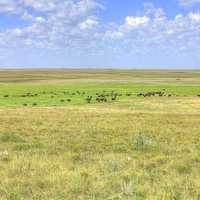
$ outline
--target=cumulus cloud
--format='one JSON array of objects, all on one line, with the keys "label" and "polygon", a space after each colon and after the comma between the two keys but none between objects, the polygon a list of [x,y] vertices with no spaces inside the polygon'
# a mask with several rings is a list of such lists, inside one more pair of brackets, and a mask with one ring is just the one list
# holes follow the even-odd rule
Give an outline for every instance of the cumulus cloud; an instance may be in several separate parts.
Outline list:
[{"label": "cumulus cloud", "polygon": [[193,12],[189,13],[189,18],[193,21],[199,23],[200,23],[200,13],[191,13]]},{"label": "cumulus cloud", "polygon": [[84,30],[89,29],[91,29],[98,25],[98,23],[97,19],[93,17],[94,18],[91,17],[87,19],[79,24],[80,29]]},{"label": "cumulus cloud", "polygon": [[51,11],[55,9],[56,9],[56,2],[55,0],[51,1],[47,0],[24,0],[24,5],[28,7],[31,7],[36,10],[41,11]]},{"label": "cumulus cloud", "polygon": [[189,13],[185,15],[178,14],[172,19],[168,19],[162,8],[157,9],[153,7],[148,7],[145,14],[147,14],[142,17],[130,16],[125,17],[125,23],[120,25],[111,26],[106,32],[103,38],[108,41],[113,40],[117,41],[118,45],[120,42],[125,49],[140,49],[142,53],[143,49],[152,49],[152,47],[156,48],[161,49],[165,52],[177,52],[190,49],[190,50],[194,51],[195,47],[197,50],[198,48],[196,44],[200,44],[200,13]]},{"label": "cumulus cloud", "polygon": [[191,6],[195,4],[200,3],[200,0],[179,0],[180,4],[180,5],[185,6]]},{"label": "cumulus cloud", "polygon": [[[0,48],[19,47],[50,49],[62,51],[93,54],[100,54],[103,52],[112,51],[116,53],[124,50],[128,54],[132,51],[146,53],[149,46],[156,48],[161,49],[165,52],[171,52],[171,50],[184,51],[188,49],[194,49],[200,42],[200,13],[195,12],[191,12],[187,14],[177,14],[173,19],[169,19],[162,8],[156,8],[151,4],[145,4],[145,12],[139,16],[125,16],[123,21],[120,25],[114,22],[110,23],[102,23],[96,12],[104,7],[95,0],[44,0],[1,0],[0,5],[0,12],[12,15],[18,15],[19,18],[26,21],[26,25],[22,27],[16,27],[0,31]],[[35,13],[29,11],[33,9]]]},{"label": "cumulus cloud", "polygon": [[[16,45],[18,46],[23,45],[32,45],[47,48],[70,48],[70,46],[78,45],[82,46],[82,45],[91,43],[91,37],[94,41],[96,37],[95,33],[90,35],[88,38],[88,30],[91,30],[99,24],[98,20],[95,15],[95,11],[102,8],[102,6],[94,0],[78,0],[80,1],[72,0],[65,1],[59,0],[51,0],[53,1],[45,0],[2,0],[0,4],[0,11],[12,15],[18,15],[19,18],[28,22],[26,26],[21,28],[17,27],[3,31],[1,32],[1,36],[7,45],[13,46]],[[33,8],[38,13],[33,15],[29,8]],[[16,7],[20,8],[18,12],[16,12]]]},{"label": "cumulus cloud", "polygon": [[112,30],[107,30],[105,34],[105,38],[117,39],[121,39],[127,35],[129,33],[136,31],[137,29],[140,30],[144,28],[149,23],[150,19],[149,17],[145,16],[140,17],[136,16],[127,16],[124,21],[124,24],[122,24],[118,26],[116,26],[116,28]]},{"label": "cumulus cloud", "polygon": [[18,13],[21,8],[18,7],[16,2],[14,1],[16,0],[1,0],[0,3],[0,13],[6,13],[11,14],[9,13],[14,14]]},{"label": "cumulus cloud", "polygon": [[132,27],[136,28],[143,25],[147,24],[149,22],[149,18],[147,16],[139,17],[127,16],[125,20],[126,21],[126,25]]}]

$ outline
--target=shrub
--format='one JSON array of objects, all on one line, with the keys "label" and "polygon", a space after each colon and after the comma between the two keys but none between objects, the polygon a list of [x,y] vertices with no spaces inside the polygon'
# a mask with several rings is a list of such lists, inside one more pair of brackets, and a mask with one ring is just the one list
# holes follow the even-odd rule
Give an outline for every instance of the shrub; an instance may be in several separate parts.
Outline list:
[{"label": "shrub", "polygon": [[152,140],[148,137],[141,133],[140,133],[134,137],[134,148],[137,150],[144,150],[151,146],[152,146]]}]

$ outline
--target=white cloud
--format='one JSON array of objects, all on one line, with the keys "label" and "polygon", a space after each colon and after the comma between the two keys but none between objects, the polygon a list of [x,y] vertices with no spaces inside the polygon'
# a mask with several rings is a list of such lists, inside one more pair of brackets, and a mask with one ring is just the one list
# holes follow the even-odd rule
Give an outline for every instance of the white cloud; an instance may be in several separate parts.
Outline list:
[{"label": "white cloud", "polygon": [[30,7],[34,8],[35,10],[42,11],[51,11],[55,9],[56,9],[56,0],[50,0],[52,1],[46,0],[24,0],[24,5]]},{"label": "white cloud", "polygon": [[200,0],[179,0],[180,5],[185,6],[191,6],[195,4],[200,3]]},{"label": "white cloud", "polygon": [[[185,51],[190,48],[195,47],[200,43],[200,13],[191,12],[185,15],[181,14],[177,14],[173,19],[169,19],[162,8],[156,8],[151,4],[145,5],[145,13],[141,16],[126,16],[123,23],[119,24],[114,23],[101,23],[96,11],[103,7],[94,0],[47,0],[0,0],[0,12],[2,12],[16,15],[23,20],[26,20],[26,26],[22,27],[16,27],[6,30],[0,32],[0,48],[17,47],[23,47],[52,49],[56,50],[82,53],[99,54],[105,50],[116,52],[124,49],[128,54],[130,50],[145,53],[149,46],[162,49],[164,51],[169,52],[175,49],[178,51]],[[30,13],[30,7],[36,11],[34,14]]]},{"label": "white cloud", "polygon": [[[95,40],[98,34],[94,32],[89,35],[88,30],[92,31],[94,27],[98,26],[98,18],[93,14],[97,9],[101,9],[103,7],[94,0],[66,0],[68,1],[59,0],[1,0],[0,7],[0,11],[6,13],[18,15],[22,19],[27,21],[27,26],[21,28],[16,26],[16,27],[5,31],[1,33],[0,37],[5,41],[4,44],[12,46],[29,45],[50,48],[54,49],[59,48],[68,48],[76,46],[80,46],[80,48],[84,46],[89,45],[92,43],[91,39]],[[30,11],[29,7],[36,10],[38,14],[32,15]],[[20,11],[16,13],[16,6],[20,7]]]},{"label": "white cloud", "polygon": [[124,35],[125,34],[119,31],[113,31],[109,30],[105,32],[104,39],[108,38],[111,39],[115,40],[122,39]]},{"label": "white cloud", "polygon": [[16,14],[18,12],[19,8],[17,6],[16,2],[13,0],[1,0],[0,3],[0,13],[9,13]]},{"label": "white cloud", "polygon": [[198,23],[199,21],[200,23],[200,13],[191,13],[193,12],[189,13],[189,15],[188,15],[191,20]]},{"label": "white cloud", "polygon": [[36,17],[35,20],[36,22],[41,23],[45,23],[47,21],[42,17]]},{"label": "white cloud", "polygon": [[91,18],[91,17],[87,19],[79,24],[80,29],[84,30],[89,29],[91,29],[98,25],[98,23],[97,19],[93,18],[95,17]]},{"label": "white cloud", "polygon": [[131,27],[136,28],[143,25],[147,24],[149,22],[149,18],[147,16],[139,17],[127,16],[125,20],[126,24],[126,25]]},{"label": "white cloud", "polygon": [[150,18],[146,16],[141,17],[135,16],[127,16],[125,19],[125,20],[124,24],[117,26],[113,29],[111,30],[107,30],[105,33],[104,38],[116,39],[118,40],[124,38],[126,35],[136,31],[143,28],[148,25],[149,21],[150,23]]},{"label": "white cloud", "polygon": [[190,13],[186,15],[178,14],[172,19],[167,18],[164,12],[161,8],[156,9],[152,6],[148,4],[148,8],[146,12],[144,17],[134,17],[126,16],[124,24],[112,26],[107,30],[104,37],[110,42],[110,40],[115,40],[119,45],[119,41],[121,41],[121,46],[125,49],[139,49],[143,51],[142,49],[151,49],[152,47],[157,48],[165,52],[179,51],[183,51],[183,45],[185,51],[189,49],[193,51],[195,48],[198,49],[197,44],[200,44],[200,17],[199,13]]}]

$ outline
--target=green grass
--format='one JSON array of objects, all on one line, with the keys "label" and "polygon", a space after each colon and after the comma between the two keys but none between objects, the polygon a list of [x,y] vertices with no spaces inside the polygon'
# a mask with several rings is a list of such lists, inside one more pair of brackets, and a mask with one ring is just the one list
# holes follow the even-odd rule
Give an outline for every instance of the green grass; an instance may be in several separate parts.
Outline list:
[{"label": "green grass", "polygon": [[[125,100],[138,98],[137,95],[142,92],[155,91],[162,91],[164,88],[167,94],[172,94],[178,96],[197,96],[200,92],[200,87],[195,85],[182,85],[150,84],[123,83],[74,83],[62,84],[58,83],[52,84],[48,84],[44,83],[39,85],[36,84],[24,83],[22,84],[6,84],[0,85],[0,106],[21,106],[25,103],[30,106],[34,103],[37,103],[38,106],[51,106],[64,105],[62,106],[84,104],[86,103],[85,98],[89,95],[93,95],[93,101],[90,103],[96,103],[95,98],[96,93],[105,91],[108,92],[114,91],[123,94],[123,96],[118,98],[118,102]],[[37,96],[31,97],[20,97],[27,93],[37,94]],[[79,94],[72,95],[72,93],[76,93],[77,90],[85,95]],[[126,93],[130,93],[129,92],[133,93],[130,97],[126,97]],[[67,102],[67,99],[71,99],[71,103]],[[65,94],[62,92],[69,92],[69,94]],[[61,102],[61,100],[65,100],[65,102]]]},{"label": "green grass", "polygon": [[[200,97],[196,97],[200,92],[200,86],[197,79],[199,72],[191,72],[151,71],[135,72],[119,71],[94,71],[90,72],[86,71],[70,72],[74,80],[63,80],[63,72],[45,71],[46,79],[41,80],[45,73],[33,71],[31,81],[26,74],[32,74],[28,71],[23,71],[24,76],[18,71],[10,72],[4,71],[0,75],[4,80],[0,85],[0,200],[87,200],[119,199],[154,200],[200,200]],[[116,102],[98,103],[94,101],[89,104],[84,100],[85,96],[90,95],[94,96],[98,92],[113,90],[123,94]],[[170,97],[136,97],[139,92],[160,91],[166,88],[166,93],[174,95]],[[70,102],[59,102],[70,97],[62,93],[65,91],[72,92],[77,91],[86,92],[83,96],[75,95]],[[38,97],[19,97],[26,92],[37,93]],[[166,79],[169,75],[173,80],[169,85]],[[91,80],[85,78],[90,77],[92,72],[96,79]],[[176,80],[179,75],[183,79],[181,83]],[[54,98],[50,98],[51,92],[57,93]],[[132,96],[126,96],[126,92],[133,92]],[[64,77],[69,76],[65,70]],[[137,76],[142,77],[138,83]],[[26,80],[15,82],[21,78]],[[29,106],[21,106],[26,102]],[[32,106],[35,102],[38,106]]]}]

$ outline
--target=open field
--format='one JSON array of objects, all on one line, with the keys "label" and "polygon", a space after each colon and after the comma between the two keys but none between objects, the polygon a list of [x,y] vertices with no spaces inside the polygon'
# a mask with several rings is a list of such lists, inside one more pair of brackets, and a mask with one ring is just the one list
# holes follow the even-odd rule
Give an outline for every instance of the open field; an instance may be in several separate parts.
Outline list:
[{"label": "open field", "polygon": [[196,200],[200,199],[200,96],[200,71],[143,71],[83,70],[41,70],[37,71],[29,70],[1,70],[0,75],[0,200],[67,200],[78,199],[82,200],[119,199],[128,200]]}]

